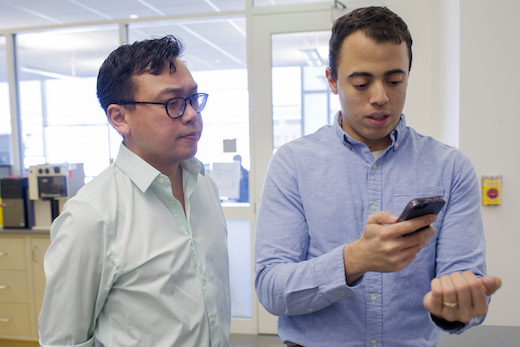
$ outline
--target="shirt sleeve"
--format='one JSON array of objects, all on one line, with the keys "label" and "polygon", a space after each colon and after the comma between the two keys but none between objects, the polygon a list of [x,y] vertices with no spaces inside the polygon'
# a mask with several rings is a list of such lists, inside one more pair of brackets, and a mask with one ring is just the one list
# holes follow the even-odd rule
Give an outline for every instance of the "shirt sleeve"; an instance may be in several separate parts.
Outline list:
[{"label": "shirt sleeve", "polygon": [[[437,242],[436,277],[440,277],[455,272],[463,272],[468,271],[473,273],[478,277],[486,276],[485,251],[485,238],[480,209],[480,198],[478,180],[477,176],[470,162],[466,157],[461,155],[461,160],[457,161],[453,173],[453,178],[448,202]],[[446,326],[434,320],[437,326],[446,331],[458,334],[470,328],[483,322],[485,317],[475,317],[467,324],[456,326]]]},{"label": "shirt sleeve", "polygon": [[346,285],[342,245],[316,258],[306,259],[309,242],[309,233],[299,191],[297,175],[290,150],[286,147],[281,147],[272,158],[265,180],[257,219],[255,249],[255,287],[260,303],[273,315],[298,315],[310,313],[324,308],[345,296],[354,294],[354,290]]},{"label": "shirt sleeve", "polygon": [[79,201],[71,200],[66,205],[65,209],[53,223],[51,229],[51,244],[44,257],[44,267],[46,278],[46,286],[42,308],[39,318],[39,337],[41,346],[94,346],[94,340],[93,335],[97,317],[110,288],[108,283],[113,275],[114,266],[109,260],[113,251],[109,247],[108,235],[110,231],[108,226],[103,221],[100,214],[87,204]]}]

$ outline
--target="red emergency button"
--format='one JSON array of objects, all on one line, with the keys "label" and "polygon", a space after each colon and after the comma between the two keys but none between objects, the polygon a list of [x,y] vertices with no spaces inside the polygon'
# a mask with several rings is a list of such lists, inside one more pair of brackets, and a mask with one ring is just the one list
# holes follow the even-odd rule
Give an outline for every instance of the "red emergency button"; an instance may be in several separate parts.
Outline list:
[{"label": "red emergency button", "polygon": [[495,200],[498,196],[498,190],[494,188],[489,188],[487,192],[487,197],[492,200]]}]

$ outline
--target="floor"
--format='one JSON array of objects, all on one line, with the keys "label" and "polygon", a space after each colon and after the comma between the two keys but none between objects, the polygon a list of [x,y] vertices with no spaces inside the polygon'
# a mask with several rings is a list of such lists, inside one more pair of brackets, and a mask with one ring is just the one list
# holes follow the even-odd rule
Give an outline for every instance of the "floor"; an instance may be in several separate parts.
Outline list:
[{"label": "floor", "polygon": [[230,334],[230,347],[280,347],[285,346],[281,341],[278,336],[274,335],[248,335]]},{"label": "floor", "polygon": [[[520,336],[520,326],[509,327],[497,326],[479,326],[471,329],[461,335],[450,335],[444,333],[437,347],[478,347],[501,346],[519,346]],[[277,335],[244,335],[232,334],[230,337],[230,347],[284,347]],[[0,347],[38,347],[37,343],[20,342],[5,340],[0,340]]]},{"label": "floor", "polygon": [[[470,347],[511,346],[520,346],[520,326],[487,326],[483,325],[472,328],[460,335],[451,335],[444,333],[439,342],[438,347]],[[236,335],[232,334],[230,337],[230,347],[284,347],[277,335]]]},{"label": "floor", "polygon": [[[280,339],[275,335],[242,335],[232,334],[230,337],[230,347],[284,347],[285,345],[281,343]],[[34,342],[27,342],[7,340],[0,340],[0,347],[39,347],[38,343]]]},{"label": "floor", "polygon": [[[281,347],[285,346],[276,335],[240,335],[232,334],[229,338],[229,347]],[[39,347],[38,342],[29,342],[6,340],[0,340],[0,347]]]}]

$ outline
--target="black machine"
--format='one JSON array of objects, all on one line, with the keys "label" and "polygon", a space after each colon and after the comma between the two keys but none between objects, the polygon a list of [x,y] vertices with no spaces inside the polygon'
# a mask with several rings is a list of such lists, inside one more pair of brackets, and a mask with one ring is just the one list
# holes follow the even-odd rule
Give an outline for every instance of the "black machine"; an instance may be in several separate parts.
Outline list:
[{"label": "black machine", "polygon": [[0,188],[2,200],[3,225],[4,229],[14,228],[23,229],[30,229],[34,224],[33,202],[29,199],[28,192],[28,177],[6,177],[1,179],[0,180]]}]

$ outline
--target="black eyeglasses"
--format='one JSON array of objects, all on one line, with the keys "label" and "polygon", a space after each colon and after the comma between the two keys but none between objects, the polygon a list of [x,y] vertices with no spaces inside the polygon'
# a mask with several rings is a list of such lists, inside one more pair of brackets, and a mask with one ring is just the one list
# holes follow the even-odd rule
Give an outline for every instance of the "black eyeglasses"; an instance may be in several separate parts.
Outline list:
[{"label": "black eyeglasses", "polygon": [[165,107],[167,115],[171,118],[174,119],[181,117],[184,113],[187,106],[187,102],[189,102],[192,108],[198,113],[199,113],[205,108],[208,96],[208,94],[204,93],[199,93],[191,96],[187,98],[177,97],[172,98],[164,102],[154,102],[132,101],[127,101],[115,103],[119,105],[144,104],[151,104],[162,105]]}]

